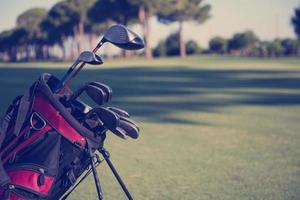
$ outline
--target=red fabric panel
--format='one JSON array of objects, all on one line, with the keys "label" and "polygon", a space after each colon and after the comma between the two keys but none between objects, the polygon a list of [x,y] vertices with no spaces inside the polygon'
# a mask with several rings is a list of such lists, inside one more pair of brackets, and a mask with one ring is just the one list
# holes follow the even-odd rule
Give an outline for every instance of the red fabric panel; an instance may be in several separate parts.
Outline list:
[{"label": "red fabric panel", "polygon": [[13,155],[21,150],[40,137],[45,133],[49,131],[50,129],[51,131],[51,127],[48,125],[47,124],[44,128],[38,131],[31,136],[25,141],[18,146],[3,159],[3,164],[5,164]]},{"label": "red fabric panel", "polygon": [[33,171],[25,170],[17,170],[19,171],[14,171],[8,172],[8,176],[9,176],[11,180],[11,184],[24,187],[44,195],[48,195],[50,191],[52,185],[54,181],[54,177],[46,176],[45,177],[45,184],[40,186],[38,184],[38,179],[40,175],[41,174]]},{"label": "red fabric panel", "polygon": [[81,145],[81,147],[85,147],[86,143],[86,142],[85,138],[78,133],[58,112],[51,104],[46,98],[43,94],[38,94],[35,99],[34,106],[35,111],[37,112],[46,120],[63,136],[71,142],[73,143],[77,143]]}]

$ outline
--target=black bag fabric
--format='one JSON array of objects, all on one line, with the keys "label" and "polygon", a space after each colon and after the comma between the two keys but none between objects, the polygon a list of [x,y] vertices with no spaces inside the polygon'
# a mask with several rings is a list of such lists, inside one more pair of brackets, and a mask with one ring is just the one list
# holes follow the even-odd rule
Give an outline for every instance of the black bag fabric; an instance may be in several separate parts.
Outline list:
[{"label": "black bag fabric", "polygon": [[80,124],[70,113],[59,100],[62,96],[73,94],[68,88],[65,93],[59,95],[53,94],[52,89],[58,82],[57,78],[49,74],[42,74],[40,78],[33,84],[28,93],[17,97],[9,107],[5,115],[0,122],[0,200],[48,199],[57,200],[71,187],[75,184],[76,180],[88,169],[90,163],[89,156],[87,152],[87,145],[92,146],[93,150],[100,148],[103,144],[103,138],[95,134]]}]

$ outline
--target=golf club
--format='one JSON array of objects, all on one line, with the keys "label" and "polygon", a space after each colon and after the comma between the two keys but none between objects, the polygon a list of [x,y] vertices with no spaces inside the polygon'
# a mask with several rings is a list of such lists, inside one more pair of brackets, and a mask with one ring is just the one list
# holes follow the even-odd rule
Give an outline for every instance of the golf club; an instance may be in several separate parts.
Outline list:
[{"label": "golf club", "polygon": [[98,108],[94,108],[86,114],[86,119],[91,119],[92,115],[94,117],[98,117],[106,128],[110,130],[112,130],[119,126],[119,117],[113,112],[105,108],[101,107],[96,107]]},{"label": "golf club", "polygon": [[[94,117],[99,117],[99,120],[104,124],[100,124],[100,125],[105,127],[116,135],[124,139],[126,139],[125,135],[126,136],[128,136],[134,139],[137,139],[139,135],[139,128],[134,121],[131,120],[125,117],[119,116],[118,114],[111,110],[106,108],[100,107],[99,108],[95,108],[92,110],[90,116],[88,112],[87,117],[87,118],[91,119],[92,113]],[[113,119],[112,119],[111,115],[116,116],[118,119],[117,126],[113,126],[116,124],[111,125],[107,122],[110,120],[115,120]],[[96,121],[98,119],[92,118]]]},{"label": "golf club", "polygon": [[[139,132],[135,125],[132,124],[127,122],[128,121],[125,121],[121,119],[120,118],[119,125],[116,129],[118,131],[124,132],[126,136],[129,136],[130,138],[137,139],[139,135]],[[114,130],[111,131],[114,132]]]},{"label": "golf club", "polygon": [[139,133],[140,129],[136,123],[132,120],[128,118],[120,116],[119,115],[120,119],[121,120],[122,120],[132,125],[136,128]]},{"label": "golf club", "polygon": [[55,92],[60,89],[59,88],[63,86],[64,82],[64,81],[73,70],[81,63],[85,63],[93,65],[99,65],[103,64],[102,58],[94,53],[89,51],[85,51],[81,53],[77,59],[71,66],[64,76],[63,77],[59,83],[55,89],[54,87],[54,92]]},{"label": "golf club", "polygon": [[[102,47],[104,43],[108,42],[120,48],[128,50],[136,50],[144,48],[144,41],[135,33],[123,25],[118,24],[120,25],[115,25],[109,28],[105,33],[103,37],[97,45],[93,50],[92,52],[95,53]],[[64,88],[68,86],[74,78],[80,71],[85,65],[85,62],[82,62],[82,63],[74,73],[72,74],[76,67],[70,68],[64,76],[64,77],[60,82],[60,83],[56,92],[60,93],[60,92],[64,91]]]},{"label": "golf club", "polygon": [[103,105],[105,103],[109,102],[110,99],[111,101],[112,95],[112,91],[110,87],[104,84],[100,83],[95,84],[94,82],[89,82],[91,83],[88,83],[76,90],[70,97],[67,103],[69,105],[73,101],[76,99],[84,92],[97,104],[99,105]]},{"label": "golf club", "polygon": [[90,82],[87,84],[93,85],[97,87],[102,89],[103,90],[108,94],[107,97],[106,102],[109,102],[112,98],[113,91],[112,90],[108,85],[98,82]]},{"label": "golf club", "polygon": [[116,113],[117,114],[122,117],[129,118],[130,116],[128,112],[119,108],[115,107],[108,107],[106,108]]},{"label": "golf club", "polygon": [[88,85],[85,90],[86,94],[97,104],[100,105],[104,105],[102,104],[109,102],[107,101],[108,99],[108,95],[105,91],[98,87],[92,85]]}]

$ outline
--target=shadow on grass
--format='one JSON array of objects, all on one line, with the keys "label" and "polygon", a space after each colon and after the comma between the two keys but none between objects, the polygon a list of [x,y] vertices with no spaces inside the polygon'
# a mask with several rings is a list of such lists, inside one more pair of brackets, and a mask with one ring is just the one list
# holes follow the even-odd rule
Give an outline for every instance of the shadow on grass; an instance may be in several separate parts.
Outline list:
[{"label": "shadow on grass", "polygon": [[[187,111],[200,112],[217,112],[219,108],[227,106],[246,105],[281,106],[297,105],[300,104],[300,71],[294,70],[237,70],[197,69],[193,68],[169,67],[154,68],[144,67],[123,67],[110,69],[86,70],[79,75],[74,85],[74,89],[80,84],[89,81],[98,81],[103,82],[111,86],[114,91],[114,96],[112,104],[127,109],[133,116],[137,116],[155,122],[161,122],[191,124],[195,122],[185,118],[179,114]],[[61,77],[65,70],[59,69],[1,68],[0,71],[1,112],[3,113],[10,101],[18,94],[22,94],[35,79],[43,72],[48,72]]]}]

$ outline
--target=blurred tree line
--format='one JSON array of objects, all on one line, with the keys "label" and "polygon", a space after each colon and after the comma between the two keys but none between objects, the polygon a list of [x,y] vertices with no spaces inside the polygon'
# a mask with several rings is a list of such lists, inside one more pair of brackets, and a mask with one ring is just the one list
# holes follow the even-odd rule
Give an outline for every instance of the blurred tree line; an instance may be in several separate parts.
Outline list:
[{"label": "blurred tree line", "polygon": [[[215,37],[210,40],[208,49],[201,49],[196,42],[192,40],[185,42],[183,31],[185,22],[193,22],[197,24],[201,24],[207,21],[210,17],[211,6],[207,4],[202,0],[93,0],[62,0],[57,3],[49,10],[38,8],[33,8],[26,11],[18,16],[15,28],[0,33],[0,60],[7,61],[63,60],[70,60],[77,56],[82,49],[92,49],[97,42],[97,38],[112,24],[119,23],[129,26],[139,24],[141,27],[146,46],[142,55],[149,59],[153,56],[179,56],[184,57],[187,55],[203,53],[222,54],[228,54],[240,56],[292,56],[300,53],[300,7],[295,9],[291,21],[298,40],[290,39],[276,39],[273,41],[261,41],[253,32],[249,31],[234,34],[231,38],[227,39],[220,37]],[[150,45],[152,29],[149,22],[152,17],[156,17],[158,21],[164,24],[176,23],[179,26],[177,31],[158,43],[158,44],[153,50]]]},{"label": "blurred tree line", "polygon": [[[290,56],[300,56],[300,6],[294,10],[293,15],[291,19],[291,23],[294,29],[297,39],[286,38],[284,39],[275,39],[272,41],[266,41],[260,40],[256,34],[250,30],[243,32],[234,34],[231,38],[225,38],[218,36],[211,38],[207,49],[201,49],[195,41],[188,41],[185,45],[188,54],[198,54],[202,53],[209,54],[230,55],[239,56],[271,57]],[[158,57],[163,56],[175,56],[180,55],[180,48],[177,41],[179,37],[179,33],[173,33],[164,40],[160,41],[159,43],[153,51],[153,55]]]},{"label": "blurred tree line", "polygon": [[272,41],[265,41],[261,40],[251,31],[244,31],[246,32],[238,33],[234,34],[231,38],[228,39],[217,36],[212,38],[209,42],[209,47],[206,53],[219,54],[223,54],[221,55],[228,54],[238,56],[245,56],[268,57],[291,56],[298,56],[298,41],[295,39],[285,38],[287,39],[275,39]]},{"label": "blurred tree line", "polygon": [[180,47],[180,53],[183,58],[187,52],[184,44],[183,27],[184,22],[189,21],[195,21],[198,23],[202,23],[208,19],[211,6],[203,4],[203,0],[138,0],[62,0],[57,3],[49,10],[37,8],[30,9],[21,14],[18,18],[15,28],[0,33],[0,59],[7,61],[55,60],[69,60],[74,58],[79,52],[83,50],[87,40],[91,50],[96,39],[100,35],[111,25],[116,23],[120,23],[128,26],[136,24],[140,24],[143,31],[143,35],[146,45],[143,55],[150,59],[152,58],[151,39],[151,29],[149,21],[151,17],[157,16],[162,23],[178,23],[178,44]]}]

